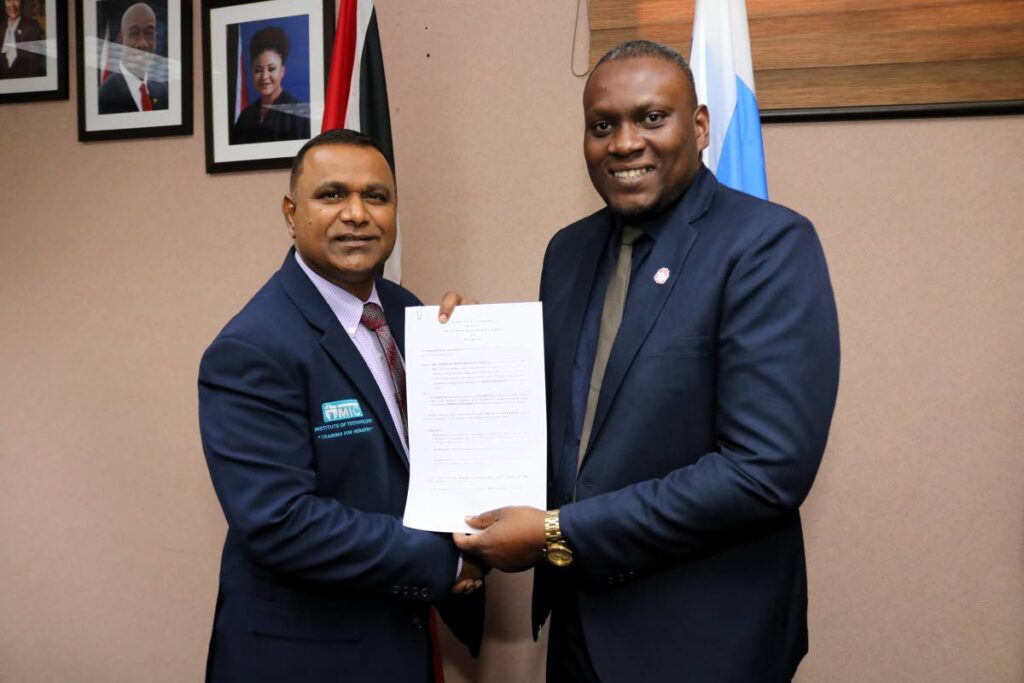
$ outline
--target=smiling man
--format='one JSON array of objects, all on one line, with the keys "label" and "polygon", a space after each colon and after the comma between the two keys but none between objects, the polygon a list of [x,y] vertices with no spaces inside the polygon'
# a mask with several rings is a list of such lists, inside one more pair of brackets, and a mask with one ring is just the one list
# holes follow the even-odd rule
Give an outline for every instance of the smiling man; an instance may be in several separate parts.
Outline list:
[{"label": "smiling man", "polygon": [[[457,635],[477,651],[482,627],[481,571],[461,558],[450,536],[405,528],[401,521],[408,481],[404,369],[401,356],[405,307],[420,305],[413,293],[375,276],[395,244],[397,197],[392,169],[375,142],[359,133],[336,129],[310,140],[296,156],[282,211],[294,244],[279,270],[219,334],[202,358],[199,375],[199,412],[202,441],[213,484],[228,523],[207,672],[207,681],[431,681],[430,608],[435,603]],[[442,303],[441,314],[446,317],[461,299],[450,293]]]},{"label": "smiling man", "polygon": [[155,68],[158,33],[156,14],[148,4],[142,2],[131,5],[122,15],[118,40],[120,51],[119,69],[111,74],[100,86],[98,94],[98,109],[100,114],[124,113],[163,110],[168,108],[168,90],[165,69]]},{"label": "smiling man", "polygon": [[799,507],[812,485],[826,442],[837,389],[839,361],[837,319],[825,259],[811,223],[793,211],[723,187],[700,161],[711,123],[706,107],[698,106],[688,65],[675,50],[645,40],[618,45],[598,62],[584,90],[584,154],[592,183],[608,206],[555,234],[544,258],[540,295],[543,302],[549,407],[549,511],[514,506],[484,513],[468,521],[484,532],[454,539],[461,549],[500,569],[515,571],[536,565],[533,618],[537,628],[551,614],[548,681],[621,681],[770,682],[790,680],[807,648],[805,565]]}]

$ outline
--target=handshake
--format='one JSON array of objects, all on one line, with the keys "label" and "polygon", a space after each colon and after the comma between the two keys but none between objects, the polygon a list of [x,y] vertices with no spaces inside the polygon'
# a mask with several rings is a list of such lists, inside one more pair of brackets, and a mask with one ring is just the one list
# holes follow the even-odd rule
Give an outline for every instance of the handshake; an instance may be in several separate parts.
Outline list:
[{"label": "handshake", "polygon": [[467,525],[481,532],[475,534],[455,533],[452,539],[462,554],[462,569],[452,589],[454,594],[465,594],[472,593],[483,585],[484,576],[492,568],[507,572],[520,572],[534,566],[543,559],[546,546],[545,521],[546,511],[526,506],[509,506],[466,518]]}]

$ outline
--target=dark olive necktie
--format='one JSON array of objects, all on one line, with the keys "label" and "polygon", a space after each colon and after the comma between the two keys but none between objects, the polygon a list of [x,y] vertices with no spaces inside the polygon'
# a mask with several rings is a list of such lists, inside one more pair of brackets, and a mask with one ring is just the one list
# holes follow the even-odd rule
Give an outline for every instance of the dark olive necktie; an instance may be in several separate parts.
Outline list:
[{"label": "dark olive necktie", "polygon": [[623,228],[618,258],[610,277],[604,299],[596,348],[579,448],[577,466],[581,464],[590,439],[597,405],[605,372],[612,347],[621,323],[631,273],[633,244],[644,234],[640,228],[626,226]]}]

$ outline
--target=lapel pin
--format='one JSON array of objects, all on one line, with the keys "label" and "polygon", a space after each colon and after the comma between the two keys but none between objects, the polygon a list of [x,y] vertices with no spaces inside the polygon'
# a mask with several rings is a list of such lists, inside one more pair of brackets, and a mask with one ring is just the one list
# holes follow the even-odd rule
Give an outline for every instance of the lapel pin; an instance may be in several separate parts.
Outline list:
[{"label": "lapel pin", "polygon": [[670,274],[670,270],[665,267],[661,267],[655,274],[653,278],[655,283],[659,285],[665,284],[669,278]]}]

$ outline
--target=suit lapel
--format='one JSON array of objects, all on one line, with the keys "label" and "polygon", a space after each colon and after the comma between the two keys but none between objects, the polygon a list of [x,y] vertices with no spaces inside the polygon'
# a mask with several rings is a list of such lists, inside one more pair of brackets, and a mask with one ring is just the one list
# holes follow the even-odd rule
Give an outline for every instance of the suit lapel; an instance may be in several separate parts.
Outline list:
[{"label": "suit lapel", "polygon": [[[280,271],[282,285],[289,297],[314,328],[323,332],[320,344],[359,392],[376,417],[378,425],[382,427],[404,466],[408,469],[408,460],[385,400],[371,372],[354,344],[316,288],[296,262],[293,249],[289,253]],[[404,333],[404,323],[400,329],[391,328],[401,349],[403,338],[397,335]],[[387,317],[390,327],[397,311]],[[398,308],[397,303],[390,306],[385,302],[385,309]]]},{"label": "suit lapel", "polygon": [[570,412],[571,378],[579,337],[589,298],[610,226],[610,218],[608,212],[601,212],[590,226],[575,271],[567,273],[572,287],[563,309],[552,311],[552,320],[564,322],[558,329],[556,351],[552,362],[551,433],[552,443],[557,445],[551,456],[553,477],[557,477],[561,458],[561,446]]},{"label": "suit lapel", "polygon": [[[643,267],[636,272],[632,281],[620,327],[611,351],[601,388],[591,434],[589,452],[599,436],[613,401],[635,356],[646,338],[680,277],[687,257],[698,235],[691,223],[706,212],[718,183],[712,174],[702,167],[685,196],[666,217],[666,223]],[[661,268],[669,268],[668,280],[659,285],[653,277]]]}]

